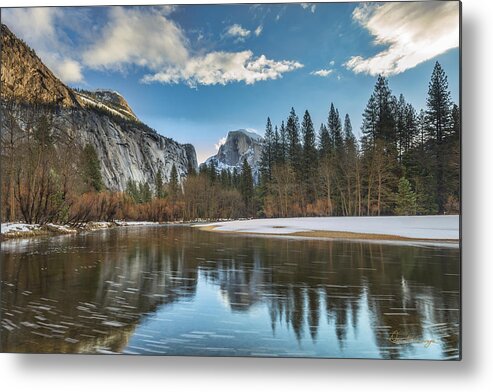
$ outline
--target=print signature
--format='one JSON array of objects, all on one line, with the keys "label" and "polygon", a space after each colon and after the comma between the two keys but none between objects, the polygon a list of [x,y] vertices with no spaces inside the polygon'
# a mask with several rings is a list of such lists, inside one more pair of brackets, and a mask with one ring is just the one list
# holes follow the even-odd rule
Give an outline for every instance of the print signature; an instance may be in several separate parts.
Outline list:
[{"label": "print signature", "polygon": [[404,336],[400,336],[400,332],[395,330],[394,330],[388,339],[391,343],[396,344],[412,344],[421,343],[423,344],[425,348],[432,346],[430,345],[437,342],[433,339],[422,339],[417,337],[409,336],[411,335]]}]

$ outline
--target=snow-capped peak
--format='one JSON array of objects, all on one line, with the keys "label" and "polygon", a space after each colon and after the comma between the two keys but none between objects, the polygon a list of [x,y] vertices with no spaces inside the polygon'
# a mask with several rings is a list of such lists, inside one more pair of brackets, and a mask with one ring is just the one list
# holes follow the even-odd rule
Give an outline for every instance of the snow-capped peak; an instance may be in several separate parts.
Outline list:
[{"label": "snow-capped peak", "polygon": [[245,129],[239,129],[235,131],[230,131],[228,134],[232,132],[240,132],[257,141],[261,141],[263,138],[261,135],[256,132],[256,130],[249,128]]}]

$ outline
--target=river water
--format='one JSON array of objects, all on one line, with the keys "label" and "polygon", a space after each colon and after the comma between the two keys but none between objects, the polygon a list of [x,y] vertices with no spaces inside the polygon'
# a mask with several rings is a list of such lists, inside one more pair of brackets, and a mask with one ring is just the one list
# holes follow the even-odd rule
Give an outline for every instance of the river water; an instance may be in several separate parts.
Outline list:
[{"label": "river water", "polygon": [[1,245],[2,307],[1,350],[7,352],[64,353],[117,353],[159,355],[255,356],[410,359],[458,359],[460,343],[460,252],[458,248],[402,244],[233,235],[205,232],[186,226],[167,226],[115,228],[81,235],[6,241]]}]

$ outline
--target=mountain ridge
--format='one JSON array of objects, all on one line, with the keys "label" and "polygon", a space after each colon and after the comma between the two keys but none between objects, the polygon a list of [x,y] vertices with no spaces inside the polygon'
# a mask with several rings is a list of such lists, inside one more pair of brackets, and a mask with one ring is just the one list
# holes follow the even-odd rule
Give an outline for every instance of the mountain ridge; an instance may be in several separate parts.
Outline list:
[{"label": "mountain ridge", "polygon": [[129,180],[153,184],[159,171],[166,182],[169,178],[174,164],[180,181],[187,176],[189,169],[198,167],[195,149],[191,144],[182,144],[160,134],[139,120],[123,96],[117,92],[105,90],[85,91],[72,89],[57,78],[26,43],[16,37],[3,23],[1,29],[2,56],[1,79],[1,92],[2,110],[6,110],[6,102],[14,102],[18,107],[10,114],[15,115],[16,125],[19,130],[25,132],[30,107],[36,109],[36,105],[40,104],[54,108],[56,114],[53,120],[53,129],[62,129],[72,133],[82,147],[86,144],[93,144],[101,164],[101,170],[104,184],[108,189],[121,191],[125,189]]}]

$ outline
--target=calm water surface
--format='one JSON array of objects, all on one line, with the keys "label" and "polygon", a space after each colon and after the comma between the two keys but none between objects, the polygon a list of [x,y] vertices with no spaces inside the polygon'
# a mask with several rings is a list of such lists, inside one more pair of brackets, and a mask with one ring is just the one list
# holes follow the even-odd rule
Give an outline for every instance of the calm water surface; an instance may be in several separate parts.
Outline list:
[{"label": "calm water surface", "polygon": [[237,236],[205,232],[185,226],[161,226],[111,229],[82,235],[4,242],[1,247],[2,297],[1,350],[11,352],[117,353],[160,355],[282,356],[455,359],[459,356],[460,261],[458,248],[381,244],[375,243]]}]

